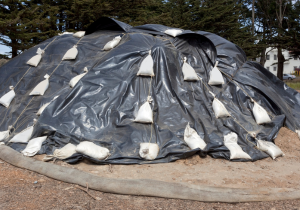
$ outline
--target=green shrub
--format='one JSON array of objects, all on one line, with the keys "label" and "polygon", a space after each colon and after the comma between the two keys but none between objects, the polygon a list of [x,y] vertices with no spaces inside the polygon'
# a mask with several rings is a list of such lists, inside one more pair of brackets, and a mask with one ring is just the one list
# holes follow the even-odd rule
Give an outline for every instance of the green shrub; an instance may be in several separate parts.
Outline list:
[{"label": "green shrub", "polygon": [[285,83],[290,87],[296,90],[300,90],[300,82],[296,82],[292,83],[290,82]]}]

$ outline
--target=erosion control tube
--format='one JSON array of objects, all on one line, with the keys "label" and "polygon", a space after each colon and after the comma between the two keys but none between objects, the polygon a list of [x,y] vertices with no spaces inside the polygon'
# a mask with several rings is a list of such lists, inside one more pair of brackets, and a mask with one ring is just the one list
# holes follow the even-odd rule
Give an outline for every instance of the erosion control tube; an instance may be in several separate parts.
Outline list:
[{"label": "erosion control tube", "polygon": [[78,170],[36,160],[32,158],[26,157],[9,147],[4,145],[0,145],[0,159],[15,166],[33,171],[51,178],[65,182],[76,184],[85,187],[87,182],[89,187],[89,188],[103,192],[127,195],[138,195],[169,198],[193,200],[207,202],[240,202],[263,201],[298,199],[300,198],[300,190],[288,188],[256,188],[252,189],[242,188],[227,188],[190,185],[186,184],[172,183],[148,179],[124,179],[106,178],[94,175]]}]

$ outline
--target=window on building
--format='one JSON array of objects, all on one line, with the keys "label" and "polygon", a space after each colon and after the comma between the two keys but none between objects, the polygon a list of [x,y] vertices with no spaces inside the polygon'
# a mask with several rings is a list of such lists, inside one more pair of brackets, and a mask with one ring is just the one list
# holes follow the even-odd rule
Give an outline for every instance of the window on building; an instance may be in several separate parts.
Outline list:
[{"label": "window on building", "polygon": [[267,70],[270,71],[270,67],[267,67]]},{"label": "window on building", "polygon": [[270,55],[266,55],[266,60],[270,60]]},{"label": "window on building", "polygon": [[278,69],[275,67],[273,67],[273,71],[276,71]]},{"label": "window on building", "polygon": [[297,56],[294,56],[294,60],[297,60]]},{"label": "window on building", "polygon": [[274,60],[277,60],[277,54],[274,54]]},{"label": "window on building", "polygon": [[297,66],[294,66],[294,70],[297,69]]}]

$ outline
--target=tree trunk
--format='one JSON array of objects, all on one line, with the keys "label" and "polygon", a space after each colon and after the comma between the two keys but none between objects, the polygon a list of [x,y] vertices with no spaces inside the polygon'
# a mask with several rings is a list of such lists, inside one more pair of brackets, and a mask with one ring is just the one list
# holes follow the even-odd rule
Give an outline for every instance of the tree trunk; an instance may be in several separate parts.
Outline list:
[{"label": "tree trunk", "polygon": [[252,35],[254,35],[254,23],[255,15],[254,6],[255,0],[253,0],[252,3]]},{"label": "tree trunk", "polygon": [[285,59],[282,53],[282,49],[280,47],[276,48],[278,49],[278,62],[277,73],[277,77],[281,80],[283,80],[283,71]]},{"label": "tree trunk", "polygon": [[263,48],[261,52],[260,63],[263,67],[264,66],[266,61],[266,48]]},{"label": "tree trunk", "polygon": [[11,40],[12,44],[11,45],[12,49],[11,54],[12,54],[12,58],[16,57],[18,54],[18,52],[17,41],[13,39]]}]

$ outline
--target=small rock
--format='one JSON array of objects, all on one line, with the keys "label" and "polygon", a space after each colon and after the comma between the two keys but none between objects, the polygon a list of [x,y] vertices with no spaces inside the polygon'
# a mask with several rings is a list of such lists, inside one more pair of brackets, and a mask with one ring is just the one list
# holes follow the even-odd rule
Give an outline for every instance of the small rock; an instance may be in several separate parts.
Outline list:
[{"label": "small rock", "polygon": [[37,184],[38,182],[39,181],[34,181],[33,184]]}]

